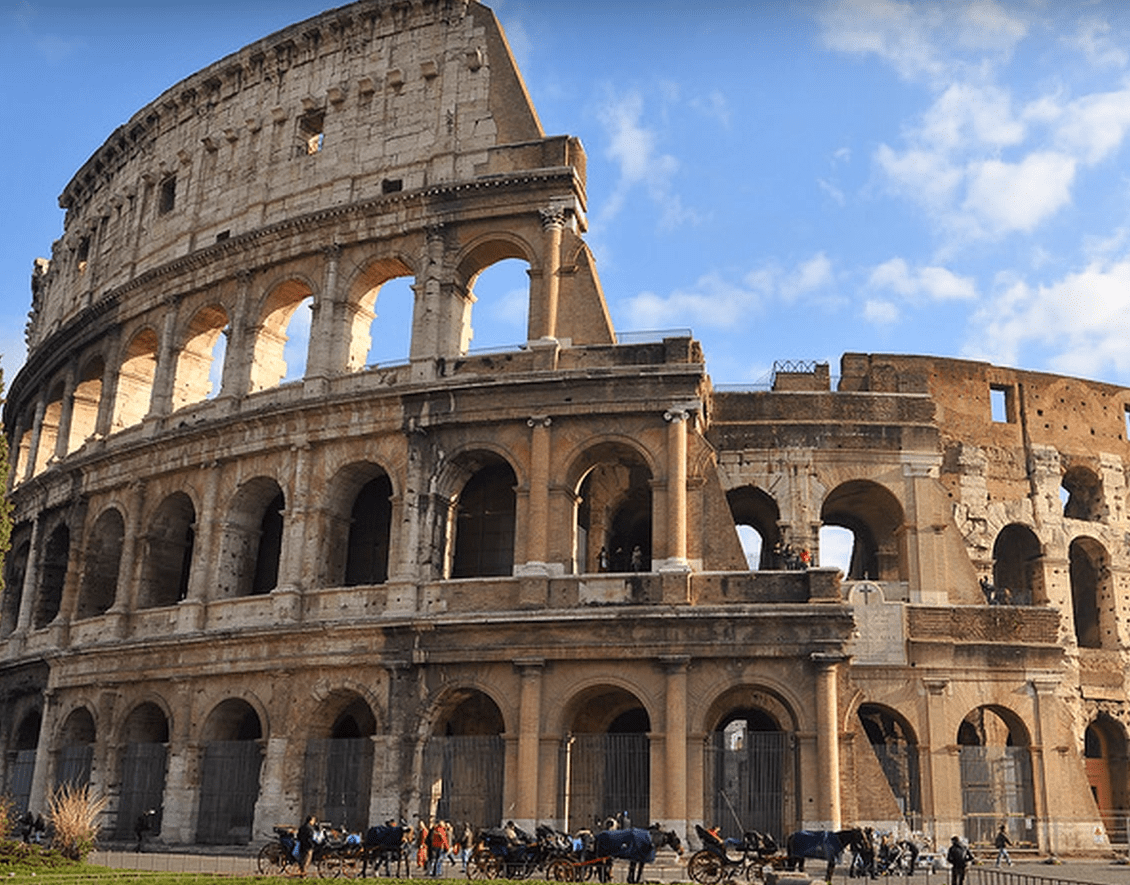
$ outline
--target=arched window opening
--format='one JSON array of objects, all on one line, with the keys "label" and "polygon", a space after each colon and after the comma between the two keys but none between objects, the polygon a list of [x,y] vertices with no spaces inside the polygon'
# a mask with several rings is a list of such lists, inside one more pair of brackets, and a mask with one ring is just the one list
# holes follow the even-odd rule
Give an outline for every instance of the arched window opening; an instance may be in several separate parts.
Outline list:
[{"label": "arched window opening", "polygon": [[135,335],[126,348],[119,372],[114,408],[113,429],[118,430],[140,423],[149,411],[156,368],[159,342],[157,334],[151,329],[145,329]]},{"label": "arched window opening", "polygon": [[517,480],[513,470],[508,463],[496,457],[488,456],[481,467],[468,479],[459,495],[455,511],[454,553],[452,559],[451,578],[509,576],[513,572]]},{"label": "arched window opening", "polygon": [[826,568],[838,568],[845,577],[851,574],[853,552],[856,545],[856,536],[851,530],[840,526],[825,525],[820,528],[818,533],[819,553],[819,566]]},{"label": "arched window opening", "polygon": [[251,592],[253,595],[267,593],[276,588],[278,581],[278,573],[282,547],[284,498],[281,492],[269,502],[263,513],[260,528],[260,537]]},{"label": "arched window opening", "polygon": [[1101,481],[1098,475],[1089,468],[1077,465],[1067,470],[1063,476],[1061,486],[1066,495],[1063,513],[1064,517],[1088,521],[1102,521],[1105,515]]},{"label": "arched window opening", "polygon": [[574,712],[563,752],[562,770],[569,772],[569,782],[566,786],[566,825],[572,833],[614,814],[626,813],[635,826],[650,820],[650,716],[637,697],[622,689],[604,686],[590,689],[574,703]]},{"label": "arched window opening", "polygon": [[464,348],[473,352],[514,350],[528,339],[527,316],[530,299],[529,264],[522,258],[506,258],[489,265],[476,276],[472,285],[473,300],[475,304],[473,327]]},{"label": "arched window opening", "polygon": [[255,803],[259,792],[259,779],[262,755],[259,744],[262,734],[261,722],[255,710],[243,700],[229,699],[217,706],[207,720],[202,733],[204,743],[201,771],[199,808],[196,841],[200,844],[245,844],[251,840]]},{"label": "arched window opening", "polygon": [[914,734],[904,719],[888,709],[878,705],[864,704],[859,709],[858,718],[870,745],[882,769],[895,800],[908,823],[916,821],[922,810],[918,746]]},{"label": "arched window opening", "polygon": [[384,583],[388,576],[389,545],[391,525],[391,482],[387,475],[383,474],[366,483],[357,495],[351,510],[345,578],[345,586],[371,585]]},{"label": "arched window opening", "polygon": [[975,709],[965,717],[958,732],[964,831],[971,844],[987,847],[992,845],[998,827],[1003,823],[1010,839],[1018,846],[1034,846],[1036,841],[1033,780],[1029,737],[1021,721],[1011,711],[986,706]]},{"label": "arched window opening", "polygon": [[14,761],[9,755],[7,794],[12,802],[14,815],[19,816],[28,810],[31,789],[41,725],[41,712],[34,709],[22,718],[14,736]]},{"label": "arched window opening", "polygon": [[44,470],[55,455],[62,413],[64,396],[64,382],[60,381],[51,387],[48,394],[40,428],[40,433],[36,453],[36,461],[33,474],[38,474]]},{"label": "arched window opening", "polygon": [[70,541],[69,530],[66,525],[60,525],[49,535],[43,554],[40,586],[32,625],[37,629],[45,627],[51,623],[59,613],[66,577],[70,552]]},{"label": "arched window opening", "polygon": [[484,821],[488,827],[502,824],[505,747],[503,736],[506,730],[501,712],[495,702],[483,692],[472,690],[457,690],[447,697],[433,729],[424,746],[423,761],[423,783],[432,785],[428,813],[434,818],[456,821]]},{"label": "arched window opening", "polygon": [[[906,579],[899,534],[904,518],[901,505],[892,493],[879,484],[864,480],[853,480],[836,487],[826,498],[821,513],[821,521],[824,526],[838,526],[851,532],[853,536],[852,552],[845,578],[851,580],[901,581]],[[817,561],[825,564],[822,553]]]},{"label": "arched window opening", "polygon": [[752,486],[744,486],[727,492],[727,499],[750,570],[779,568],[774,553],[781,540],[779,527],[780,513],[775,500],[763,490]]},{"label": "arched window opening", "polygon": [[1124,844],[1127,840],[1127,810],[1130,806],[1130,772],[1127,756],[1127,740],[1125,728],[1106,714],[1102,714],[1084,730],[1084,761],[1088,782],[1111,843]]},{"label": "arched window opening", "polygon": [[611,571],[626,572],[633,570],[633,552],[639,548],[635,569],[641,571],[650,571],[652,551],[651,519],[652,515],[651,472],[639,453],[624,444],[602,444],[583,454],[579,466],[584,472],[576,486],[577,498],[575,544],[575,560],[581,572]]},{"label": "arched window opening", "polygon": [[73,452],[80,448],[95,434],[97,427],[97,418],[103,391],[104,360],[99,356],[87,361],[80,370],[72,399],[72,411],[67,452]]},{"label": "arched window opening", "polygon": [[23,589],[30,552],[30,543],[26,541],[15,544],[5,563],[2,613],[0,613],[0,636],[9,636],[17,627],[23,594]]},{"label": "arched window opening", "polygon": [[260,391],[304,377],[312,322],[313,297],[310,288],[298,281],[292,280],[277,286],[265,300],[254,347],[250,381],[250,392]]},{"label": "arched window opening", "polygon": [[389,258],[373,262],[351,287],[350,304],[354,307],[350,333],[350,344],[346,372],[406,361],[411,352],[415,298],[413,271],[399,259]]},{"label": "arched window opening", "polygon": [[1113,618],[1108,609],[1113,608],[1111,581],[1108,556],[1100,543],[1090,538],[1076,538],[1069,547],[1069,567],[1076,640],[1079,647],[1094,648],[1113,647],[1115,641]]},{"label": "arched window opening", "polygon": [[198,311],[190,323],[184,344],[177,360],[172,406],[174,410],[205,400],[219,393],[219,386],[214,383],[213,369],[217,367],[222,379],[222,358],[218,368],[215,364],[217,351],[226,352],[226,339],[229,323],[227,312],[219,305],[210,305]]},{"label": "arched window opening", "polygon": [[269,592],[276,587],[284,532],[285,499],[277,482],[270,477],[259,477],[245,483],[235,495],[225,526],[218,579],[218,593],[220,597],[245,596]]},{"label": "arched window opening", "polygon": [[195,542],[195,508],[189,496],[179,491],[164,499],[150,519],[145,539],[147,552],[138,597],[138,608],[147,608],[173,605],[187,597]]},{"label": "arched window opening", "polygon": [[85,708],[80,708],[73,711],[67,718],[59,734],[59,748],[56,759],[55,772],[56,787],[68,784],[74,787],[81,787],[89,783],[92,768],[95,739],[95,725],[91,713]]},{"label": "arched window opening", "polygon": [[993,585],[1002,601],[1009,600],[1016,605],[1032,605],[1038,599],[1046,599],[1044,590],[1041,547],[1035,533],[1026,526],[1014,523],[1004,527],[998,535],[993,545]]},{"label": "arched window opening", "polygon": [[304,808],[321,820],[327,820],[344,826],[348,831],[359,832],[367,828],[373,760],[373,736],[376,732],[376,721],[367,703],[357,695],[342,693],[331,698],[332,706],[324,711],[331,716],[334,708],[339,710],[329,730],[329,735],[311,737],[307,742],[305,758]]},{"label": "arched window opening", "polygon": [[163,813],[163,798],[166,776],[169,723],[164,711],[154,703],[146,702],[134,708],[125,719],[121,734],[122,749],[119,758],[120,789],[117,815],[114,831],[117,839],[126,840],[135,836],[134,828],[138,819],[144,819],[148,825],[150,837],[160,835]]},{"label": "arched window opening", "polygon": [[781,840],[786,829],[784,817],[786,787],[792,780],[789,738],[773,715],[763,709],[744,707],[729,710],[708,737],[707,794],[713,822],[729,837],[741,838],[746,830],[756,830]]},{"label": "arched window opening", "polygon": [[98,616],[110,609],[116,596],[125,530],[124,519],[117,509],[109,509],[98,517],[90,533],[85,552],[83,578],[75,613],[76,620]]}]

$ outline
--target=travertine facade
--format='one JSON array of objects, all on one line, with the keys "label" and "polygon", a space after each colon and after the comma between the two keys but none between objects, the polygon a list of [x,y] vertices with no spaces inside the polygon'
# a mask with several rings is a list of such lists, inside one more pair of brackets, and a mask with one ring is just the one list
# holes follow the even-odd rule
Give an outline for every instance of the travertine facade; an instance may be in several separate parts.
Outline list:
[{"label": "travertine facade", "polygon": [[[700,821],[772,831],[853,822],[986,839],[1003,821],[1017,842],[1061,853],[1102,850],[1126,839],[1128,594],[1127,391],[1102,384],[940,358],[847,354],[834,392],[826,365],[777,372],[772,391],[716,392],[692,338],[618,344],[585,242],[585,153],[576,138],[544,136],[494,16],[477,2],[363,0],[270,36],[175,85],[111,136],[65,189],[66,231],[34,276],[29,356],[5,403],[17,521],[0,610],[0,775],[20,805],[40,809],[57,782],[86,779],[111,797],[106,827],[124,839],[139,813],[154,807],[166,843],[246,843],[308,811],[354,826],[412,814],[576,827],[618,810],[687,830]],[[475,281],[485,267],[515,257],[529,265],[528,343],[519,350],[470,355]],[[409,361],[366,366],[382,285],[404,276],[415,294]],[[844,526],[856,539],[850,575],[827,569],[781,570],[776,544],[819,553],[821,526]],[[287,324],[308,303],[314,319],[302,379],[285,383]],[[736,525],[761,536],[761,568],[748,569]],[[990,606],[979,579],[998,588]]]}]

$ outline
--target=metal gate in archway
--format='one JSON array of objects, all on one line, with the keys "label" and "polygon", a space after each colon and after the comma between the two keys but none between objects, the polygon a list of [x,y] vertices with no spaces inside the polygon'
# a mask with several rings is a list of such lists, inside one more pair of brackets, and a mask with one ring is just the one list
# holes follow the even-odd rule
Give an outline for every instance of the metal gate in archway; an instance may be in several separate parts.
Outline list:
[{"label": "metal gate in archway", "polygon": [[1037,844],[1031,755],[1027,747],[991,746],[960,746],[961,785],[964,831],[971,844],[992,845],[999,825],[1004,824],[1010,839],[1016,846],[1033,846]]},{"label": "metal gate in archway", "polygon": [[369,811],[373,766],[373,740],[369,737],[352,738],[310,739],[306,745],[303,814],[314,814],[318,820],[328,822],[354,832],[363,832],[369,826]]},{"label": "metal gate in archway", "polygon": [[421,775],[421,803],[428,816],[453,822],[466,821],[481,827],[499,826],[502,822],[503,786],[505,763],[505,745],[502,736],[492,735],[431,736],[424,744]]},{"label": "metal gate in archway", "polygon": [[135,742],[127,745],[121,757],[120,786],[116,830],[116,838],[124,840],[134,835],[136,822],[143,815],[147,815],[151,836],[160,834],[163,806],[163,799],[166,775],[167,748],[165,743]]},{"label": "metal gate in archway", "polygon": [[647,826],[650,819],[650,742],[646,733],[582,734],[569,735],[562,749],[563,804],[562,815],[570,832],[591,827],[605,818],[626,812],[634,825]]},{"label": "metal gate in archway", "polygon": [[706,742],[704,763],[705,807],[713,816],[707,824],[720,827],[724,836],[740,838],[747,829],[771,835],[781,844],[795,822],[795,808],[791,797],[796,795],[798,762],[795,742],[790,734],[783,732],[743,731],[739,740],[725,731],[714,731]]},{"label": "metal gate in archway", "polygon": [[258,797],[262,752],[259,743],[253,740],[238,741],[209,741],[204,748],[196,841],[201,844],[246,844],[251,840],[255,804]]}]

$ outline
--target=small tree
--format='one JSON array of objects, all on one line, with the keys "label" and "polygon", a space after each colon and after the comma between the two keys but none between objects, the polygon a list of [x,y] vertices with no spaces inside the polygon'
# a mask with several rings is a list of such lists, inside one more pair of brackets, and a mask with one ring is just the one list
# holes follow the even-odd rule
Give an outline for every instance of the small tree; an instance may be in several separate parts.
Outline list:
[{"label": "small tree", "polygon": [[59,786],[53,793],[49,801],[49,814],[54,827],[53,847],[71,860],[82,861],[94,849],[100,826],[97,819],[108,803],[108,796],[92,797],[89,784],[78,786],[68,782]]}]

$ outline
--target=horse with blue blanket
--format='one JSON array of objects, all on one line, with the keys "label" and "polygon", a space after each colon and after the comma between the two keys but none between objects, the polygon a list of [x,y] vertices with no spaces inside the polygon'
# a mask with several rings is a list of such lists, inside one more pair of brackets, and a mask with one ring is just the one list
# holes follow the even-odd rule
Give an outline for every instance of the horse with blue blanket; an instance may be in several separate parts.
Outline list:
[{"label": "horse with blue blanket", "polygon": [[654,861],[659,848],[669,846],[681,857],[683,853],[682,845],[677,833],[672,830],[663,830],[657,822],[648,829],[637,828],[606,830],[596,834],[594,842],[594,855],[607,862],[597,867],[601,883],[610,881],[613,858],[629,860],[628,883],[641,883],[644,865]]},{"label": "horse with blue blanket", "polygon": [[791,871],[795,869],[803,872],[805,858],[824,859],[827,864],[825,880],[831,882],[835,866],[845,849],[850,847],[854,854],[865,854],[870,850],[870,842],[864,830],[858,827],[835,831],[796,831],[789,835],[786,844],[786,868]]}]

